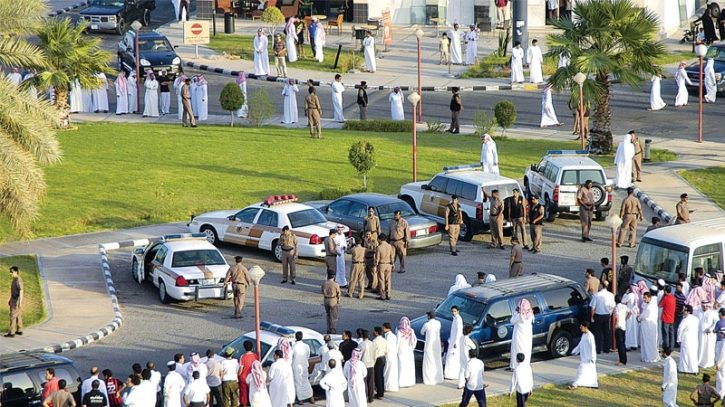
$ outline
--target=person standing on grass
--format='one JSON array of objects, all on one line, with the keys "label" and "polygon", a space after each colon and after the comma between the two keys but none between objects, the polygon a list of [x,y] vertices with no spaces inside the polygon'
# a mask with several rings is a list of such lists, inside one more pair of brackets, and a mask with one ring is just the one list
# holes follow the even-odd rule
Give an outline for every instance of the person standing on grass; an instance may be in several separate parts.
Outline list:
[{"label": "person standing on grass", "polygon": [[298,39],[296,31],[295,24],[298,20],[293,16],[289,17],[284,30],[286,38],[286,45],[288,60],[291,63],[296,62],[298,59],[296,45]]},{"label": "person standing on grass", "polygon": [[690,395],[690,399],[695,403],[695,406],[713,407],[717,401],[721,400],[721,396],[718,394],[716,389],[709,384],[711,378],[709,374],[705,373],[702,378],[703,383],[697,386]]},{"label": "person standing on grass", "polygon": [[512,379],[509,392],[510,399],[516,391],[516,397],[517,407],[525,407],[528,399],[533,393],[533,375],[530,363],[526,359],[524,353],[518,353],[516,356],[516,366],[513,370]]},{"label": "person standing on grass", "polygon": [[626,303],[619,295],[614,299],[617,303],[613,315],[614,317],[613,324],[615,328],[615,333],[618,356],[618,360],[614,363],[617,365],[627,365],[626,345],[627,323],[632,317],[632,313]]},{"label": "person standing on grass", "polygon": [[10,327],[8,333],[3,336],[11,338],[17,335],[23,335],[22,307],[24,296],[24,284],[22,279],[19,275],[19,269],[16,265],[9,268],[12,279],[10,293],[10,299],[8,303],[10,311]]},{"label": "person standing on grass", "polygon": [[658,306],[661,310],[660,321],[661,321],[662,341],[662,347],[673,348],[676,346],[675,339],[675,329],[674,325],[675,319],[676,301],[675,297],[671,293],[671,286],[667,285],[664,289],[664,294],[661,300],[659,301]]},{"label": "person standing on grass", "polygon": [[671,356],[672,349],[665,347],[663,350],[662,355],[664,359],[663,380],[662,388],[663,396],[663,401],[664,407],[677,407],[677,393],[678,383],[677,364]]},{"label": "person standing on grass", "polygon": [[480,160],[483,172],[496,175],[499,175],[499,160],[496,143],[488,133],[481,135],[482,144]]},{"label": "person standing on grass", "polygon": [[589,330],[589,321],[581,321],[580,328],[582,335],[580,342],[576,348],[571,353],[580,355],[580,362],[575,379],[568,389],[573,390],[579,387],[583,387],[598,388],[598,380],[596,368],[596,346],[594,337]]},{"label": "person standing on grass", "polygon": [[326,44],[326,37],[325,30],[321,23],[315,18],[313,18],[313,24],[316,25],[315,34],[314,33],[315,41],[314,45],[315,49],[315,57],[321,64],[324,60],[324,47]]}]

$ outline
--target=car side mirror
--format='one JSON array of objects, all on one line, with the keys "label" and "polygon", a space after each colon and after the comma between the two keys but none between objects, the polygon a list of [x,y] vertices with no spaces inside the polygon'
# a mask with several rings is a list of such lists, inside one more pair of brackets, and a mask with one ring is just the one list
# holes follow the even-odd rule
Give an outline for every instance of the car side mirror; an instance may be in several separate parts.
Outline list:
[{"label": "car side mirror", "polygon": [[320,209],[320,211],[325,212],[327,213],[329,209],[329,208],[326,204],[324,207],[323,205]]},{"label": "car side mirror", "polygon": [[232,221],[236,220],[236,216],[235,215],[231,215],[227,217],[227,219]]},{"label": "car side mirror", "polygon": [[428,184],[422,184],[421,187],[422,190],[427,190],[429,189]]},{"label": "car side mirror", "polygon": [[135,248],[134,251],[137,254],[143,254],[144,252],[144,247],[137,247],[139,248]]},{"label": "car side mirror", "polygon": [[538,166],[536,164],[532,164],[530,168],[532,170],[530,171],[538,172]]},{"label": "car side mirror", "polygon": [[174,45],[173,47],[174,49],[178,49],[179,47],[179,45]]}]

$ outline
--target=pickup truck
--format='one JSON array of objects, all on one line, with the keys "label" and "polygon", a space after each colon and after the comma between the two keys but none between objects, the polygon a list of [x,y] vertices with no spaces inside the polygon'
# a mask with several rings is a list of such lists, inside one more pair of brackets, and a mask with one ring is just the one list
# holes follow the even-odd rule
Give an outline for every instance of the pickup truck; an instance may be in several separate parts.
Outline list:
[{"label": "pickup truck", "polygon": [[137,20],[145,26],[149,25],[151,18],[151,11],[155,9],[155,0],[93,0],[88,7],[79,13],[79,20],[87,24],[87,30],[91,32],[98,31],[114,31],[120,35],[125,33],[128,25]]}]

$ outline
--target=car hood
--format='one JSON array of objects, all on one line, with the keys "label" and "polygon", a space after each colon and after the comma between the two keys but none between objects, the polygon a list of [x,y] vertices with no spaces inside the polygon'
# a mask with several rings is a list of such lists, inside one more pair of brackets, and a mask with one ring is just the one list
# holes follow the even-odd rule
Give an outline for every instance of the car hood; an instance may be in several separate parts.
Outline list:
[{"label": "car hood", "polygon": [[180,275],[183,275],[185,279],[205,279],[205,272],[211,272],[214,278],[218,280],[225,277],[228,270],[229,270],[229,265],[204,265],[185,267],[173,267],[172,270]]},{"label": "car hood", "polygon": [[[316,234],[323,239],[328,236],[330,230],[335,228],[337,224],[333,222],[329,222],[320,223],[292,229],[295,232],[300,233]],[[346,225],[344,229],[345,235],[350,230]]]},{"label": "car hood", "polygon": [[[415,331],[416,336],[419,340],[424,341],[425,339],[425,335],[421,334],[421,330],[424,324],[428,321],[428,317],[424,315],[411,320],[411,328]],[[449,338],[451,321],[437,317],[436,318],[441,324],[441,341],[447,342]]]},{"label": "car hood", "polygon": [[426,184],[430,181],[423,181],[419,182],[414,182],[405,184],[401,187],[401,191],[403,189],[420,189],[421,186]]},{"label": "car hood", "polygon": [[316,201],[311,201],[305,202],[305,205],[307,205],[314,208],[319,210],[322,207],[331,203],[333,201],[331,200],[318,200]]},{"label": "car hood", "polygon": [[140,57],[147,60],[153,65],[171,65],[173,61],[177,56],[176,52],[172,50],[173,51],[153,52],[148,52],[150,51],[140,53]]},{"label": "car hood", "polygon": [[[685,68],[686,72],[694,74],[699,75],[700,70],[699,61],[690,65]],[[721,61],[715,60],[713,66],[715,72],[725,72],[725,61]],[[705,66],[703,62],[703,71]]]},{"label": "car hood", "polygon": [[102,16],[110,15],[114,15],[122,10],[122,7],[112,6],[93,6],[83,10],[78,14],[83,15],[104,15]]},{"label": "car hood", "polygon": [[228,220],[228,217],[234,215],[240,211],[238,210],[220,210],[218,211],[208,212],[194,217],[194,220],[200,220],[208,221],[221,220],[225,221]]},{"label": "car hood", "polygon": [[[418,215],[405,217],[404,218],[408,223],[410,229],[415,230],[423,228],[428,228],[436,225],[436,222],[432,221],[429,219]],[[390,221],[385,221],[381,222],[382,229],[387,229]]]}]

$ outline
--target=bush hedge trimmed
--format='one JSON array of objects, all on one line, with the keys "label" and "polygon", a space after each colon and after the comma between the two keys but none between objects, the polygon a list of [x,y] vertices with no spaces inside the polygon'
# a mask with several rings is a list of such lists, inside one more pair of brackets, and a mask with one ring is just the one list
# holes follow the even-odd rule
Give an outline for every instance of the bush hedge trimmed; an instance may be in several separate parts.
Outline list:
[{"label": "bush hedge trimmed", "polygon": [[412,132],[412,121],[376,120],[358,121],[360,120],[347,120],[343,126],[343,130],[345,130],[379,132]]}]

